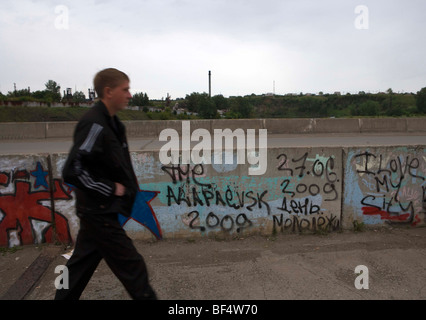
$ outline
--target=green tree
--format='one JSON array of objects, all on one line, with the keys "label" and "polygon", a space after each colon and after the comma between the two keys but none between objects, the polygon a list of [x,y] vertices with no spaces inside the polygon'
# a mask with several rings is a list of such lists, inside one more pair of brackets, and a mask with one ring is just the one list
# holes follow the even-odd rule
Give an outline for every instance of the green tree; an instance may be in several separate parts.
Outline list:
[{"label": "green tree", "polygon": [[131,100],[129,104],[132,106],[140,106],[138,107],[148,106],[149,104],[149,98],[147,94],[145,93],[139,92],[141,93],[136,93],[133,95]]},{"label": "green tree", "polygon": [[365,102],[364,102],[359,105],[359,115],[364,116],[377,116],[379,112],[380,106],[380,105],[378,102],[369,100]]},{"label": "green tree", "polygon": [[49,94],[50,93],[46,90],[42,90],[44,91],[37,90],[39,91],[36,91],[32,93],[32,97],[39,100],[47,100],[47,98]]},{"label": "green tree", "polygon": [[195,92],[190,95],[186,95],[185,101],[179,104],[183,107],[185,107],[191,112],[197,112],[200,118],[207,119],[211,119],[218,118],[217,108],[215,103],[213,99],[209,97],[208,93],[199,93]]},{"label": "green tree", "polygon": [[386,92],[388,93],[389,97],[389,110],[392,110],[393,105],[392,103],[393,95],[393,91],[390,87]]},{"label": "green tree", "polygon": [[253,107],[248,100],[240,96],[239,97],[233,98],[230,105],[230,110],[231,110],[233,114],[235,114],[237,118],[250,118],[251,114],[253,110]]},{"label": "green tree", "polygon": [[56,82],[52,80],[47,80],[49,81],[45,83],[46,90],[48,94],[47,95],[47,100],[52,100],[50,101],[58,102],[61,100],[61,96],[60,91],[61,87]]},{"label": "green tree", "polygon": [[222,95],[216,95],[212,97],[212,99],[215,105],[217,110],[224,110],[228,109],[229,105],[227,99]]},{"label": "green tree", "polygon": [[416,100],[416,104],[418,112],[422,113],[426,113],[426,87],[424,88],[423,88],[418,92],[417,93]]},{"label": "green tree", "polygon": [[77,103],[80,103],[85,102],[86,98],[83,92],[79,91],[76,91],[73,95],[73,101]]},{"label": "green tree", "polygon": [[[202,95],[204,94],[196,93],[198,92],[194,92],[189,95],[186,95],[185,100],[186,101],[185,104],[187,108],[190,112],[199,112],[200,103],[203,98]],[[205,92],[204,95],[205,95],[208,96]]]},{"label": "green tree", "polygon": [[8,92],[7,96],[12,98],[15,97],[31,97],[31,94],[29,90],[27,89],[22,89],[20,90],[16,90],[12,92]]},{"label": "green tree", "polygon": [[199,98],[198,113],[200,117],[200,118],[207,119],[213,119],[218,118],[218,115],[216,106],[214,102],[208,95],[209,94],[201,94]]}]

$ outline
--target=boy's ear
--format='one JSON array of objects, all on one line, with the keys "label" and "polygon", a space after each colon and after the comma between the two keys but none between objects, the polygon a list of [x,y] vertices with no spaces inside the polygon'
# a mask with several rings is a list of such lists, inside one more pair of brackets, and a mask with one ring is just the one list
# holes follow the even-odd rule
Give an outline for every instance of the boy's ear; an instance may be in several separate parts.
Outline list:
[{"label": "boy's ear", "polygon": [[104,95],[102,95],[106,98],[110,96],[112,89],[109,87],[105,87],[104,89],[104,93],[103,91]]}]

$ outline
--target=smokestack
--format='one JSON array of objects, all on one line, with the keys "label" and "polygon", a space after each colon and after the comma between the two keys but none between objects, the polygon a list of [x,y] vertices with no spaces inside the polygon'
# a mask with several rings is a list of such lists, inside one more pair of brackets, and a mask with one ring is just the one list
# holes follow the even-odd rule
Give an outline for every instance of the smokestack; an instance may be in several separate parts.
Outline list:
[{"label": "smokestack", "polygon": [[209,71],[209,97],[211,97],[211,71]]}]

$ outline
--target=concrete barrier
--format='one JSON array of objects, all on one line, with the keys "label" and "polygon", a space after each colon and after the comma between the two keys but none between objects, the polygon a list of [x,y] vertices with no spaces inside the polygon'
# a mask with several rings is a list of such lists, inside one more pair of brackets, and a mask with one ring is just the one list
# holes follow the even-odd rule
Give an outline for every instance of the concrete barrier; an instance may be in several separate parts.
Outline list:
[{"label": "concrete barrier", "polygon": [[[342,119],[239,119],[227,120],[223,119],[217,120],[191,120],[191,128],[195,129],[200,128],[206,129],[211,133],[216,129],[223,129],[228,128],[232,130],[240,128],[245,131],[248,129],[267,129],[269,134],[318,134],[331,133],[335,134],[346,133],[346,134],[353,133],[422,133],[426,132],[426,118],[378,118]],[[0,123],[0,140],[38,139],[53,138],[71,138],[76,122],[49,122],[47,123]],[[158,137],[162,130],[169,128],[177,130],[181,134],[181,120],[147,120],[145,121],[124,121],[126,126],[129,138],[148,137]]]},{"label": "concrete barrier", "polygon": [[24,123],[0,123],[0,140],[13,140],[34,139],[46,139],[46,123],[30,122],[26,122]]},{"label": "concrete barrier", "polygon": [[410,132],[426,132],[426,119],[424,118],[408,118],[406,119],[407,125],[407,131]]},{"label": "concrete barrier", "polygon": [[72,137],[76,126],[77,122],[47,122],[49,123],[45,123],[46,131],[46,137],[44,138],[68,138]]},{"label": "concrete barrier", "polygon": [[399,133],[408,132],[412,130],[407,128],[407,122],[405,118],[388,118],[384,119],[368,118],[361,118],[360,121],[360,133],[369,133],[392,132],[397,132]]},{"label": "concrete barrier", "polygon": [[[132,161],[139,183],[140,190],[131,219],[121,221],[131,237],[146,239],[243,236],[254,233],[259,234],[311,232],[331,232],[344,229],[352,229],[355,224],[369,226],[402,226],[416,227],[425,225],[425,212],[423,208],[426,198],[426,146],[410,147],[321,148],[269,148],[267,152],[268,165],[264,175],[248,175],[251,164],[237,164],[235,154],[230,156],[235,160],[230,164],[164,165],[159,161],[159,151],[140,151],[131,153]],[[73,187],[62,182],[61,173],[67,153],[0,157],[0,246],[10,246],[59,241],[70,242],[74,240],[79,226],[75,212]]]},{"label": "concrete barrier", "polygon": [[344,150],[344,185],[342,227],[349,228],[356,222],[370,225],[415,226],[425,224],[425,212],[422,207],[426,197],[426,146],[410,147],[402,146],[398,147],[349,148]]},{"label": "concrete barrier", "polygon": [[314,119],[286,119],[283,121],[285,119],[264,119],[264,129],[268,129],[268,134],[305,134],[314,133],[315,123]]},{"label": "concrete barrier", "polygon": [[[323,134],[321,133],[333,133],[337,134],[342,133],[360,133],[360,119],[329,119],[323,118],[325,119],[315,119],[315,121],[313,133]],[[389,131],[382,131],[385,132],[391,132]]]},{"label": "concrete barrier", "polygon": [[124,123],[126,127],[127,136],[130,137],[136,138],[143,137],[157,137],[159,133],[159,127],[158,129],[159,122],[155,121],[125,121]]}]

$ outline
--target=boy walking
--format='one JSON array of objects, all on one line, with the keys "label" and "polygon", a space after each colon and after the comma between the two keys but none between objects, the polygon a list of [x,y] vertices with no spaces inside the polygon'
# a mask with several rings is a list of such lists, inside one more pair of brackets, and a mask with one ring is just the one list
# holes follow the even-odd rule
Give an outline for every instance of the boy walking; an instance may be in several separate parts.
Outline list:
[{"label": "boy walking", "polygon": [[64,181],[75,186],[77,216],[80,218],[80,227],[73,254],[67,264],[69,275],[69,289],[60,289],[56,291],[55,300],[70,299],[78,300],[102,258],[121,282],[134,300],[156,299],[156,295],[149,283],[147,269],[143,258],[138,252],[118,221],[118,214],[130,217],[138,187],[138,183],[132,165],[124,126],[115,114],[127,106],[131,98],[128,75],[113,68],[100,71],[94,78],[94,84],[99,100],[82,118],[77,125],[74,134],[74,143],[63,170]]}]

